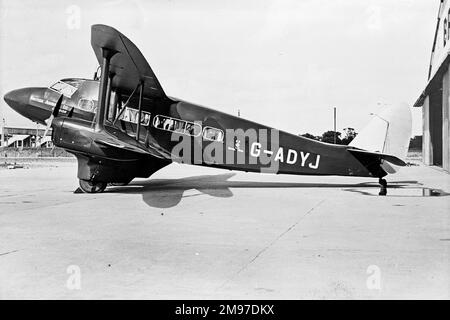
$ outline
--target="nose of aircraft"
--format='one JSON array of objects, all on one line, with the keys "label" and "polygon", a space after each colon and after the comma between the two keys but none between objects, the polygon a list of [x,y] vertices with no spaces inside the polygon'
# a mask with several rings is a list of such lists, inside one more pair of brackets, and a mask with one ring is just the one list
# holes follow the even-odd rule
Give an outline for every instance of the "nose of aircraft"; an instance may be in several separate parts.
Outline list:
[{"label": "nose of aircraft", "polygon": [[44,97],[45,88],[23,88],[8,92],[4,97],[5,102],[14,110],[20,114],[31,120],[36,122],[45,124],[45,119],[49,117],[51,111],[50,108],[45,108],[30,104],[30,99],[31,95],[41,99]]},{"label": "nose of aircraft", "polygon": [[30,96],[33,90],[32,88],[21,88],[23,89],[19,89],[8,92],[4,97],[5,102],[13,109],[19,113],[21,114],[25,111],[28,104],[29,104]]}]

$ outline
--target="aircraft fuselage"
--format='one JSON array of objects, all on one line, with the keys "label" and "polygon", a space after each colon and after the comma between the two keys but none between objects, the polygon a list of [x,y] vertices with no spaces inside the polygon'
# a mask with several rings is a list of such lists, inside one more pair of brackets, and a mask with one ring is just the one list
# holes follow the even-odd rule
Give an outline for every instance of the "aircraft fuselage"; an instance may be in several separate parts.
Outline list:
[{"label": "aircraft fuselage", "polygon": [[[123,119],[118,122],[106,121],[105,127],[109,133],[121,139],[126,139],[144,149],[150,144],[155,145],[171,154],[173,161],[191,164],[245,171],[284,174],[362,176],[374,176],[371,172],[347,150],[348,146],[328,144],[298,136],[215,110],[176,99],[171,97],[169,100],[159,101],[144,100],[145,110],[150,110],[147,124],[141,126],[139,138],[135,139],[137,125],[128,119]],[[83,92],[77,95],[63,100],[60,125],[72,128],[66,142],[62,133],[54,140],[54,144],[76,154],[92,155],[110,161],[118,161],[123,155],[95,143],[103,134],[95,131],[92,125],[95,114],[78,108]],[[27,88],[13,91],[4,98],[13,109],[33,121],[44,124],[56,102],[57,96],[49,88]],[[140,159],[147,158],[133,154],[132,158]],[[72,112],[71,117],[67,119],[68,112]],[[94,91],[91,95],[95,97],[98,93]],[[190,125],[191,135],[187,132]]]}]

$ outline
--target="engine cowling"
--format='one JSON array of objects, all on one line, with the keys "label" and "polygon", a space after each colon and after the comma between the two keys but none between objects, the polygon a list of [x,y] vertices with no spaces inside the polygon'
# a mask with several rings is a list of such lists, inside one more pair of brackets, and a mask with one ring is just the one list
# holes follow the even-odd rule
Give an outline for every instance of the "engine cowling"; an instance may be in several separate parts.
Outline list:
[{"label": "engine cowling", "polygon": [[95,141],[105,137],[105,132],[97,131],[96,132],[91,122],[79,119],[65,118],[55,118],[52,125],[53,129],[52,138],[53,143],[57,146],[63,148],[77,157],[78,163],[78,178],[81,180],[112,183],[110,182],[121,183],[128,182],[137,177],[148,177],[153,173],[170,163],[170,161],[162,160],[151,156],[130,151],[106,146]]}]

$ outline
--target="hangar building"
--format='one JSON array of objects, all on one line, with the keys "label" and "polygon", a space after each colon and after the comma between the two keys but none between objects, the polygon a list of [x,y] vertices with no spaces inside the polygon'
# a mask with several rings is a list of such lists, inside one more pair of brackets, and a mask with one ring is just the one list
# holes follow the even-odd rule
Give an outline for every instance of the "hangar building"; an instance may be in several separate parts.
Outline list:
[{"label": "hangar building", "polygon": [[[51,148],[53,145],[51,139],[51,129],[44,138],[45,129],[41,129],[19,128],[15,127],[0,127],[0,148],[34,148],[38,147],[45,148]],[[36,135],[43,138],[36,140]]]},{"label": "hangar building", "polygon": [[450,125],[449,117],[450,111],[450,72],[449,68],[450,60],[450,0],[440,0],[438,16],[434,37],[429,68],[427,85],[422,93],[415,103],[414,107],[422,107],[423,136],[422,149],[423,160],[424,164],[442,167],[445,171],[450,172],[450,137],[449,139]]}]

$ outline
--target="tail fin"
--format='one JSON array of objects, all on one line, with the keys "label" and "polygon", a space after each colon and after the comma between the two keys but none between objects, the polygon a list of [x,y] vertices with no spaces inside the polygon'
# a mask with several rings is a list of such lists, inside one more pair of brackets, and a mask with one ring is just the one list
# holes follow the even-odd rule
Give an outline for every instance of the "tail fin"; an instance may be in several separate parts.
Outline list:
[{"label": "tail fin", "polygon": [[[405,159],[407,154],[411,135],[412,121],[411,110],[407,104],[403,103],[397,105],[384,107],[379,114],[374,115],[373,119],[363,129],[349,145],[358,148],[373,152],[378,152],[383,154],[392,155],[401,159]],[[393,173],[397,171],[394,165],[390,165],[385,162],[381,165],[388,173]]]}]

